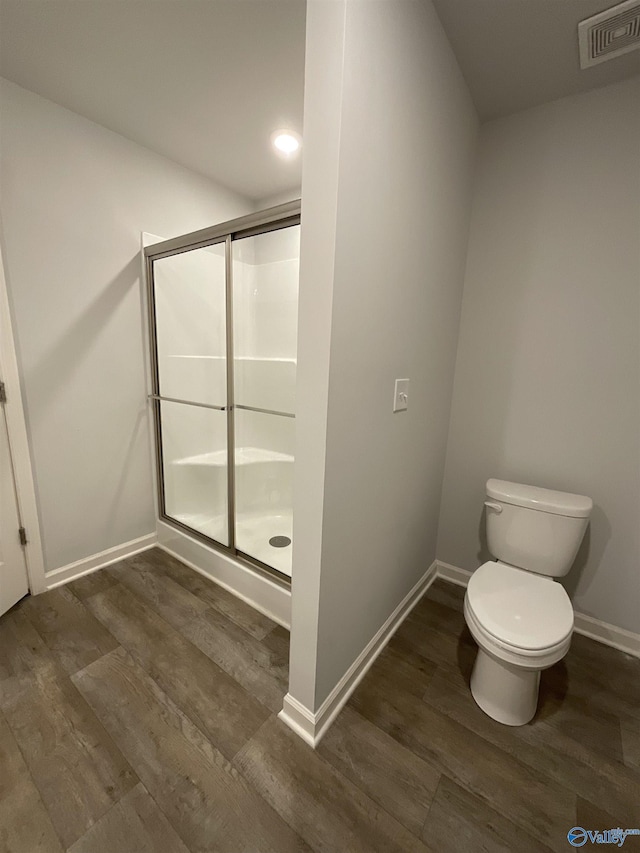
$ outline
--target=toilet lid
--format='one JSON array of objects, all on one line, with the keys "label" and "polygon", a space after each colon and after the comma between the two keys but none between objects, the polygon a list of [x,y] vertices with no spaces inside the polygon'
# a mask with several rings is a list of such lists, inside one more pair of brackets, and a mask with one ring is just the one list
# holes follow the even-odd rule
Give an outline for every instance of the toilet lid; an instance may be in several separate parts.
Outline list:
[{"label": "toilet lid", "polygon": [[549,648],[561,642],[569,636],[573,628],[574,617],[572,605],[564,588],[557,582],[499,562],[487,562],[478,568],[470,578],[467,590],[468,605],[481,626],[499,640],[515,647],[530,650]]}]

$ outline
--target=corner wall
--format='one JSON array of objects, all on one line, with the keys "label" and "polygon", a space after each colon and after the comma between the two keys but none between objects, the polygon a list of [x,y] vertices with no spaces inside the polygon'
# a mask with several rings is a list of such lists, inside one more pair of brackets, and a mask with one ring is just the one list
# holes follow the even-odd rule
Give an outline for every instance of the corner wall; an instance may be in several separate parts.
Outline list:
[{"label": "corner wall", "polygon": [[[307,30],[299,344],[291,679],[289,696],[314,713],[392,613],[428,569],[436,557],[436,536],[465,260],[477,124],[476,114],[452,52],[431,3],[351,0],[327,4],[313,0],[308,5]],[[409,411],[392,413],[394,379],[410,377]]]},{"label": "corner wall", "polygon": [[247,200],[86,119],[9,82],[1,81],[0,171],[2,235],[8,285],[13,311],[47,571],[50,571],[154,532],[155,524],[145,379],[140,292],[140,240],[142,230],[168,238],[248,213],[253,207]]},{"label": "corner wall", "polygon": [[438,559],[471,571],[490,557],[485,545],[483,505],[486,479],[494,477],[592,496],[595,504],[590,527],[574,567],[565,582],[577,611],[636,633],[640,628],[640,77],[625,82],[557,101],[482,126],[438,543]]}]

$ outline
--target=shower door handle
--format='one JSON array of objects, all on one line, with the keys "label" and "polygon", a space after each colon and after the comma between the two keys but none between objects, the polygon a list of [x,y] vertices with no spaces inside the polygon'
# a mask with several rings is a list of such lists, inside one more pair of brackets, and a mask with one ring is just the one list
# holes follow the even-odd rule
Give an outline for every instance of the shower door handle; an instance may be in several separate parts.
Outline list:
[{"label": "shower door handle", "polygon": [[221,411],[226,411],[231,407],[224,406],[220,406],[192,401],[152,394],[148,394],[147,398],[151,400],[171,402],[194,406],[209,409]]}]

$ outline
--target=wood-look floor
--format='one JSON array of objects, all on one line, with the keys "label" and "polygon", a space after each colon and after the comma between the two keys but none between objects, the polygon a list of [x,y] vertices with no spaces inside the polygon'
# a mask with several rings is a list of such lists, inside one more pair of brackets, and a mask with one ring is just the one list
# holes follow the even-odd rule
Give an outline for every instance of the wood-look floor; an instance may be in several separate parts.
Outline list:
[{"label": "wood-look floor", "polygon": [[[310,851],[349,853],[427,851],[567,851],[567,830],[576,825],[597,829],[640,827],[640,661],[576,635],[567,659],[543,674],[538,715],[530,725],[515,729],[493,722],[474,705],[467,684],[476,649],[463,623],[462,590],[438,580],[399,630],[314,753],[275,717],[287,687],[288,633],[229,594],[156,549],[40,596],[25,599],[0,620],[0,850],[15,853],[220,853]],[[640,849],[640,838],[630,837],[624,849]]]}]

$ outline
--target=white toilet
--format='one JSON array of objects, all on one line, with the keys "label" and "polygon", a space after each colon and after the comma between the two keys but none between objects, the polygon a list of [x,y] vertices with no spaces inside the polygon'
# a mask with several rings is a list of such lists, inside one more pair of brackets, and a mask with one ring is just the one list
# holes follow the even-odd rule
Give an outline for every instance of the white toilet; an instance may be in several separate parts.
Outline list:
[{"label": "white toilet", "polygon": [[515,726],[524,725],[533,718],[537,705],[540,672],[562,659],[569,649],[573,627],[573,608],[565,589],[553,580],[567,574],[573,562],[587,527],[593,503],[590,498],[491,478],[486,485],[486,523],[488,550],[498,559],[483,564],[471,575],[464,601],[464,615],[470,631],[479,647],[471,678],[471,692],[476,702],[485,713],[503,724]]}]

